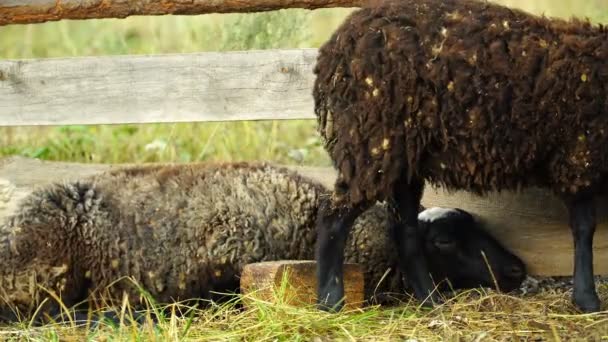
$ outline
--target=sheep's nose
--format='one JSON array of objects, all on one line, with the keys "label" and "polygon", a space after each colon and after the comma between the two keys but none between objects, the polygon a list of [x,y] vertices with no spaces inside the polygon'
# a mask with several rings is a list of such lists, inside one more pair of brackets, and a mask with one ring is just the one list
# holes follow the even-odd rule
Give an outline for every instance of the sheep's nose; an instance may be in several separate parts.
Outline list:
[{"label": "sheep's nose", "polygon": [[522,267],[518,265],[512,265],[506,270],[507,276],[511,277],[512,278],[521,278],[525,276],[525,269]]}]

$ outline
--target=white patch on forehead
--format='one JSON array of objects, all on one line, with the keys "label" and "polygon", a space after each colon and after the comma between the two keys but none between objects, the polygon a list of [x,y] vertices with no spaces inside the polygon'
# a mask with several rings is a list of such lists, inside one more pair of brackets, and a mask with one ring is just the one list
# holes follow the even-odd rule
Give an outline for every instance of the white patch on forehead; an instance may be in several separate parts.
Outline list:
[{"label": "white patch on forehead", "polygon": [[418,220],[428,222],[432,222],[436,220],[444,217],[451,213],[455,213],[458,211],[456,210],[451,208],[433,207],[425,210],[418,214]]}]

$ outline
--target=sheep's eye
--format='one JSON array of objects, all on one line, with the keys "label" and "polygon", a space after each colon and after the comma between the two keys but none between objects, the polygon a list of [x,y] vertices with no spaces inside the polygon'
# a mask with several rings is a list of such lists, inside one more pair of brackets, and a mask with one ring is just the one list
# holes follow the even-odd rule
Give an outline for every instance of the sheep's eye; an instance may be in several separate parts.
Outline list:
[{"label": "sheep's eye", "polygon": [[434,240],[434,245],[441,251],[449,252],[454,250],[456,247],[456,241],[450,239],[444,238],[438,238]]}]

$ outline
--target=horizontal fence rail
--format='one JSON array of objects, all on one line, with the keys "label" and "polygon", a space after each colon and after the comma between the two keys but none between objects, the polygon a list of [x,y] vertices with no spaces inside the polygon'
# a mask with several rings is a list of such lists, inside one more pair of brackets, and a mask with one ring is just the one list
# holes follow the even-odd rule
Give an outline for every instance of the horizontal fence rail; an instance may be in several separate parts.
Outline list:
[{"label": "horizontal fence rail", "polygon": [[24,0],[0,0],[0,25],[37,23],[67,19],[123,18],[135,15],[151,15],[186,14],[191,15],[213,13],[257,12],[293,8],[313,9],[339,7],[358,7],[363,4],[363,0],[161,0]]},{"label": "horizontal fence rail", "polygon": [[313,101],[311,91],[314,78],[312,71],[317,55],[317,49],[293,49],[289,50],[270,50],[138,56],[117,56],[58,58],[23,60],[0,60],[0,126],[37,125],[101,124],[147,123],[288,119],[313,119]]}]

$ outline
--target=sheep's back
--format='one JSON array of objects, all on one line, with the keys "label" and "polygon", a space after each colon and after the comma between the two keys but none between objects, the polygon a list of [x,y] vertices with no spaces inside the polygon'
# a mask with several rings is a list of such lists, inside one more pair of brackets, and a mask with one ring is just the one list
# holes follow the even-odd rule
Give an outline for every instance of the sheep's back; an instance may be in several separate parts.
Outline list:
[{"label": "sheep's back", "polygon": [[604,87],[608,70],[603,61],[608,55],[608,48],[605,30],[585,23],[550,20],[488,3],[473,1],[407,0],[360,10],[351,15],[320,50],[315,72],[317,76],[313,92],[320,133],[339,173],[337,192],[347,204],[382,199],[393,191],[396,182],[405,177],[421,177],[450,188],[482,193],[492,190],[513,189],[533,183],[552,186],[561,191],[592,184],[606,168],[608,159],[601,147],[606,139],[606,93]]}]

